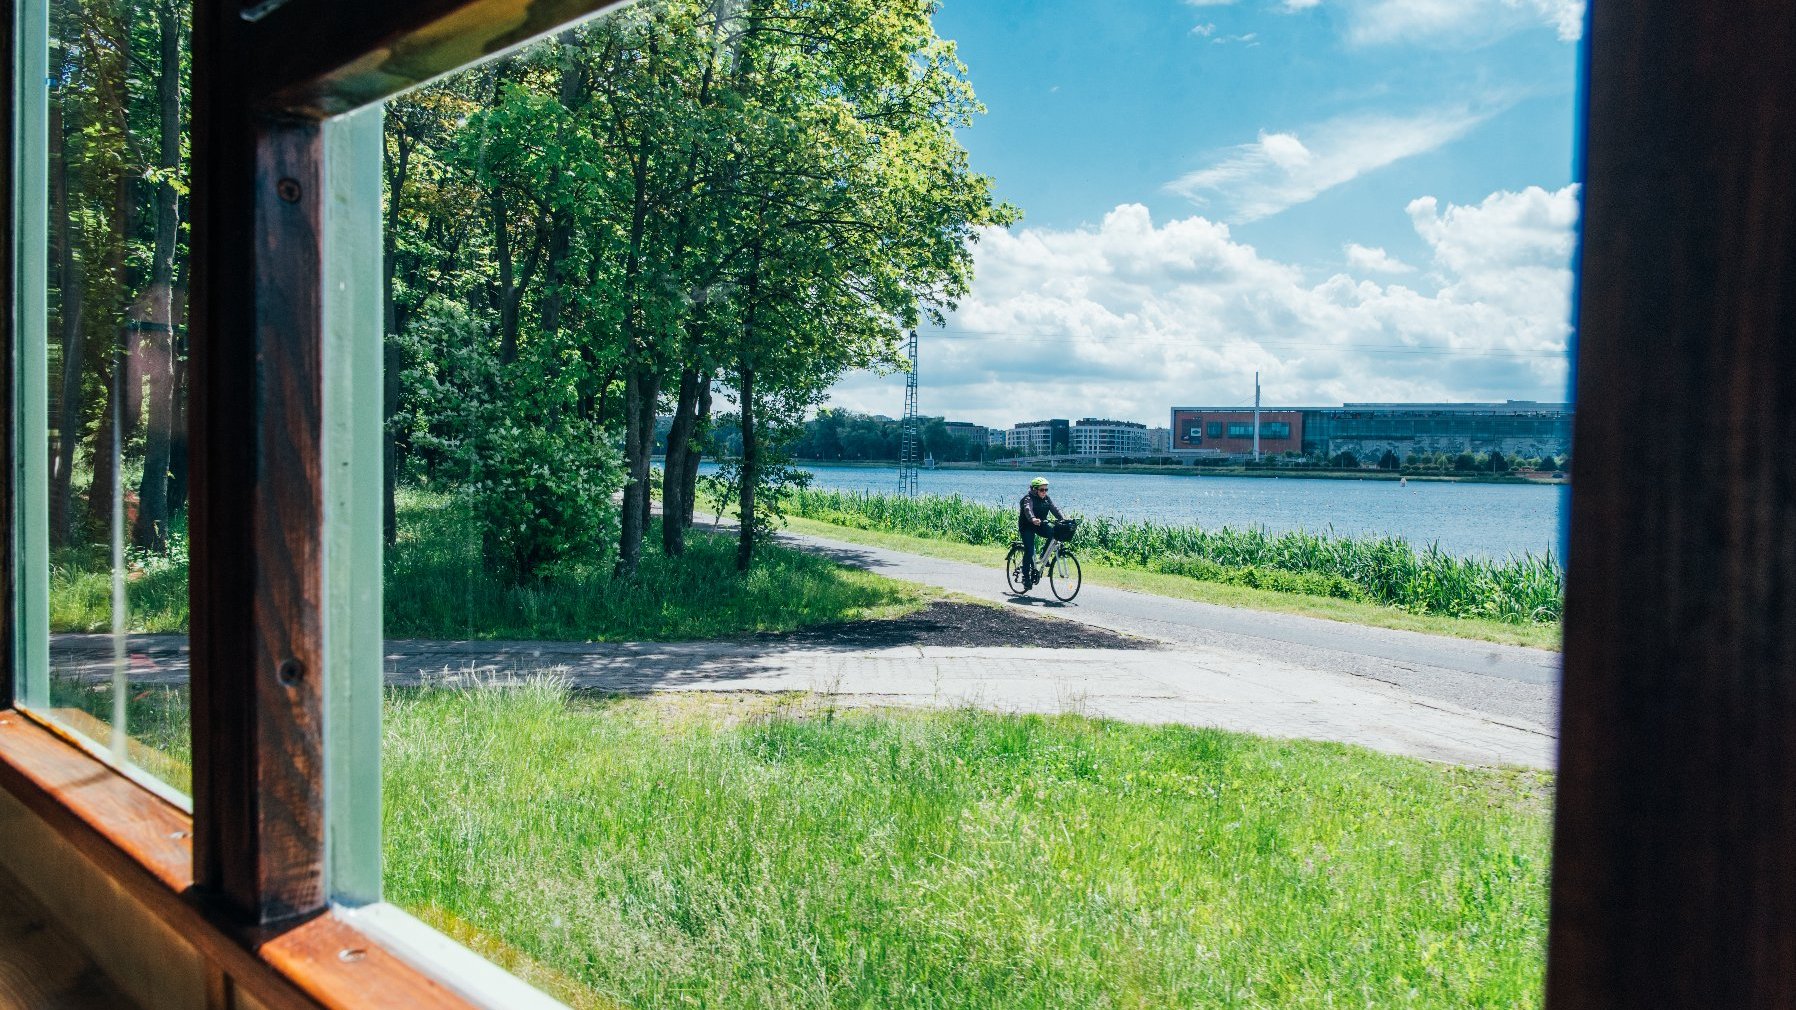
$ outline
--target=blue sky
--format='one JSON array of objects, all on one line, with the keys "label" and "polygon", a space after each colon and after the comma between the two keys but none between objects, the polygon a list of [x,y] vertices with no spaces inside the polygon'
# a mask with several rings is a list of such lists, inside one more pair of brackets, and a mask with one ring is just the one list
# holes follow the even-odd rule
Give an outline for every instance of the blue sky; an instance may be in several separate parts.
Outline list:
[{"label": "blue sky", "polygon": [[[1580,0],[1137,0],[1102,6],[1058,0],[945,0],[937,31],[956,42],[989,114],[961,137],[974,162],[1026,216],[1009,234],[987,234],[976,249],[976,286],[947,330],[923,334],[923,411],[1003,424],[1028,417],[1100,414],[1160,423],[1175,403],[1234,403],[1251,396],[1251,372],[1261,370],[1269,401],[1292,404],[1364,399],[1563,398],[1576,201],[1573,142],[1583,8]],[[902,378],[851,375],[834,391],[837,405],[895,414]]]}]

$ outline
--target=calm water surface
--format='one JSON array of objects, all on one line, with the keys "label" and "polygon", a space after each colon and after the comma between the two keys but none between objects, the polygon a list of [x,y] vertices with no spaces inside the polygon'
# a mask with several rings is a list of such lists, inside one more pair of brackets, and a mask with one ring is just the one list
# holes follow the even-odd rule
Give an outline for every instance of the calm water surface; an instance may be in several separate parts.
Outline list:
[{"label": "calm water surface", "polygon": [[[1193,477],[1134,474],[1048,474],[1055,502],[1067,513],[1203,527],[1262,527],[1274,531],[1303,530],[1399,536],[1419,546],[1435,543],[1450,553],[1498,558],[1526,553],[1559,555],[1560,528],[1569,490],[1567,486],[1413,482],[1406,487],[1388,481],[1241,477]],[[985,504],[1012,507],[1027,488],[1028,473],[937,469],[919,473],[920,494],[956,495]],[[897,491],[897,469],[810,465],[814,488],[889,493]]]}]

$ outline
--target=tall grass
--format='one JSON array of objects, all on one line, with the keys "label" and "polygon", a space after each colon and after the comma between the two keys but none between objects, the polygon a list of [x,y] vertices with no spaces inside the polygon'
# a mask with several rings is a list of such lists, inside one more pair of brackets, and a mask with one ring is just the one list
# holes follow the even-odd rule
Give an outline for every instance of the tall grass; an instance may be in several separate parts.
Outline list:
[{"label": "tall grass", "polygon": [[[734,538],[693,530],[684,556],[672,559],[660,551],[659,519],[648,532],[638,572],[632,578],[614,578],[609,555],[580,559],[558,566],[542,578],[520,585],[504,580],[488,566],[481,551],[479,528],[464,497],[401,487],[397,498],[398,539],[385,553],[385,629],[389,637],[668,641],[734,636],[904,613],[923,605],[917,587],[774,544],[759,549],[751,572],[736,572]],[[127,553],[125,578],[128,631],[185,633],[188,626],[188,559],[184,529],[177,529],[168,554]],[[51,629],[57,632],[101,632],[111,630],[111,563],[103,545],[57,551],[51,562]]]},{"label": "tall grass", "polygon": [[[838,711],[821,698],[665,695],[631,699],[572,694],[551,680],[516,689],[388,690],[383,731],[385,896],[576,1007],[889,1008],[1352,1007],[1527,1008],[1541,1005],[1552,777],[1532,773],[1446,767],[1335,744],[1265,739],[1211,730],[974,711]],[[155,769],[167,782],[186,787],[186,687],[169,687],[132,697],[132,723],[170,766]],[[106,689],[70,685],[74,703],[103,717],[111,710]]]},{"label": "tall grass", "polygon": [[[182,633],[188,630],[188,549],[184,515],[170,534],[169,551],[160,554],[131,548],[126,552],[124,578],[127,631],[139,633]],[[52,552],[50,572],[50,624],[53,631],[106,632],[112,630],[112,575],[109,548],[101,543],[56,549]]]},{"label": "tall grass", "polygon": [[1209,730],[977,712],[836,711],[814,699],[572,697],[547,683],[516,691],[413,691],[392,696],[385,721],[387,896],[578,1006],[807,1008],[1422,1007],[1527,1007],[1540,1005],[1548,848],[1547,780],[1528,774],[1447,768],[1330,744],[1267,740]]},{"label": "tall grass", "polygon": [[[1529,554],[1497,561],[1453,556],[1432,545],[1419,550],[1398,537],[1343,537],[1328,533],[1197,528],[1096,518],[1083,521],[1077,544],[1081,555],[1108,564],[1266,588],[1367,600],[1425,614],[1493,619],[1514,623],[1556,622],[1562,614],[1563,571],[1554,557]],[[801,489],[788,495],[785,507],[790,514],[842,526],[1001,547],[1015,538],[1015,512],[972,502],[957,496],[906,496]]]},{"label": "tall grass", "polygon": [[478,529],[464,498],[402,487],[397,500],[399,537],[386,554],[385,627],[388,637],[669,641],[721,637],[896,614],[922,605],[916,587],[773,544],[757,553],[755,566],[745,574],[735,570],[735,540],[693,529],[684,555],[676,558],[661,553],[659,519],[649,529],[637,574],[624,579],[613,576],[611,557],[594,557],[560,565],[541,579],[518,586],[496,575],[484,561]]}]

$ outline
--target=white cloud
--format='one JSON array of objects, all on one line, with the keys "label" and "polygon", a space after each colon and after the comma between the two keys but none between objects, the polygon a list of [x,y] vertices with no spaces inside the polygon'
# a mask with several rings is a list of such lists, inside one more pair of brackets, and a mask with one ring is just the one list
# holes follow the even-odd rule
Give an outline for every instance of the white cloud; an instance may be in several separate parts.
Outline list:
[{"label": "white cloud", "polygon": [[1345,0],[1349,40],[1363,45],[1405,41],[1459,45],[1474,44],[1527,28],[1544,26],[1553,28],[1562,41],[1575,41],[1581,37],[1587,0]]},{"label": "white cloud", "polygon": [[[1578,189],[1496,192],[1478,204],[1459,206],[1424,197],[1409,204],[1409,216],[1430,257],[1427,286],[1363,280],[1341,273],[1316,282],[1297,266],[1276,261],[1235,240],[1227,225],[1196,216],[1156,224],[1142,205],[1119,205],[1096,227],[989,232],[976,249],[976,285],[945,333],[924,335],[921,368],[924,411],[1005,426],[1031,416],[1114,416],[1162,424],[1173,403],[1242,403],[1250,394],[1253,371],[1260,370],[1272,403],[1299,404],[1373,400],[1556,398],[1564,391]],[[898,410],[902,384],[892,377],[857,375],[838,385],[832,397],[838,406],[891,414]],[[1396,263],[1378,249],[1351,245],[1379,262]]]},{"label": "white cloud", "polygon": [[1204,205],[1219,204],[1225,218],[1238,224],[1261,219],[1315,198],[1325,191],[1404,158],[1431,151],[1462,136],[1497,111],[1457,107],[1432,110],[1405,117],[1380,114],[1358,114],[1336,118],[1305,131],[1307,141],[1294,133],[1261,133],[1257,141],[1233,148],[1213,164],[1168,183],[1168,189]]},{"label": "white cloud", "polygon": [[1209,37],[1213,36],[1216,30],[1216,25],[1213,23],[1204,23],[1193,26],[1189,34],[1200,37]]},{"label": "white cloud", "polygon": [[1352,268],[1366,272],[1392,274],[1402,274],[1413,273],[1415,268],[1388,255],[1382,247],[1368,247],[1355,243],[1348,243],[1344,248],[1348,264]]},{"label": "white cloud", "polygon": [[1322,0],[1282,0],[1281,9],[1288,13],[1293,13],[1316,7],[1320,4]]}]

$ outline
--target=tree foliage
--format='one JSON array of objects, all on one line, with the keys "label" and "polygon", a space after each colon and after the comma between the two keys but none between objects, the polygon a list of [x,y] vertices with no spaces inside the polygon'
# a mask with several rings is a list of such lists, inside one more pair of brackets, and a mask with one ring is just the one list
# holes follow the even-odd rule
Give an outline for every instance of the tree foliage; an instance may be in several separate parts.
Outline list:
[{"label": "tree foliage", "polygon": [[[1013,222],[1016,212],[994,202],[989,179],[972,172],[955,135],[981,111],[952,45],[933,34],[931,2],[745,0],[741,3],[651,0],[395,103],[388,120],[390,337],[402,380],[391,405],[392,472],[479,488],[478,495],[531,494],[544,499],[525,529],[561,529],[534,546],[507,545],[500,559],[524,577],[555,558],[573,525],[610,528],[571,498],[517,478],[494,485],[491,474],[535,472],[495,453],[559,459],[570,487],[588,488],[606,510],[618,475],[600,446],[615,446],[622,463],[614,558],[621,573],[634,570],[650,512],[650,460],[665,413],[662,499],[668,515],[688,520],[714,393],[734,403],[740,438],[735,504],[744,518],[739,565],[749,565],[769,490],[791,472],[783,464],[805,416],[846,369],[896,367],[899,336],[942,315],[967,288],[979,228]],[[685,522],[664,522],[664,548],[679,553]],[[508,424],[539,433],[530,439],[481,435]],[[514,520],[522,505],[494,503],[482,513]]]}]

